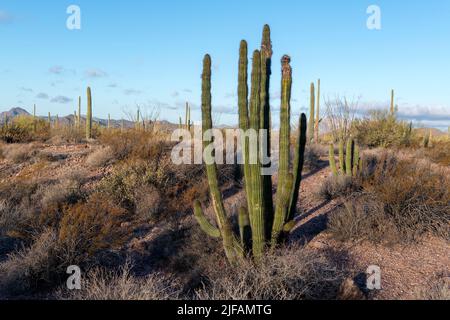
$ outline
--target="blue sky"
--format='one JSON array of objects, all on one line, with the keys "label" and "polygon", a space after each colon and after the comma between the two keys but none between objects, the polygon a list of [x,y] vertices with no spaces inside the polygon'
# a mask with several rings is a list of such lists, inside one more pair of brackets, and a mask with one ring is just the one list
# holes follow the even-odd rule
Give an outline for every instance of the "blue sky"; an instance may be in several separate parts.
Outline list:
[{"label": "blue sky", "polygon": [[[251,50],[259,48],[262,26],[266,23],[270,24],[274,49],[272,91],[274,98],[279,91],[280,73],[280,59],[283,54],[291,54],[294,76],[292,108],[296,111],[306,111],[309,97],[309,83],[321,77],[323,98],[339,95],[359,98],[362,110],[374,105],[387,107],[391,88],[396,90],[401,115],[420,124],[443,128],[450,126],[450,40],[450,2],[446,0],[394,1],[366,0],[269,1],[207,0],[125,1],[88,0],[56,1],[0,0],[0,36],[2,45],[0,52],[0,112],[18,105],[30,110],[33,103],[37,104],[39,113],[43,115],[49,111],[53,114],[66,115],[75,111],[77,96],[82,95],[84,106],[86,86],[92,86],[95,116],[121,118],[124,110],[134,110],[138,104],[147,109],[159,107],[161,118],[176,122],[183,109],[184,102],[189,101],[194,106],[193,119],[199,120],[201,62],[205,53],[210,53],[213,60],[213,107],[222,123],[236,123],[236,100],[238,47],[241,39],[247,39]],[[367,7],[373,3],[381,8],[382,29],[378,31],[366,29]],[[81,30],[71,31],[66,28],[67,6],[75,4],[81,8]],[[272,102],[274,108],[278,107],[279,101],[275,98]]]}]

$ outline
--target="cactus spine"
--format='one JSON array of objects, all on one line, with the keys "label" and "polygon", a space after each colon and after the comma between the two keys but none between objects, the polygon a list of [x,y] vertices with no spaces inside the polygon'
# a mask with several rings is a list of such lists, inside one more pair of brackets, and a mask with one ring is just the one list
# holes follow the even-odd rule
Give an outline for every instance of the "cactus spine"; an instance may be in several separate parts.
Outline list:
[{"label": "cactus spine", "polygon": [[[249,238],[251,233],[251,252],[256,261],[260,259],[268,245],[275,247],[279,242],[284,234],[290,231],[295,224],[294,220],[301,180],[305,149],[307,138],[307,119],[305,114],[301,116],[293,163],[293,172],[290,172],[290,105],[292,82],[292,70],[290,64],[290,57],[285,55],[281,62],[282,66],[280,128],[280,158],[278,172],[278,186],[275,209],[271,206],[267,206],[264,194],[266,180],[262,176],[263,165],[260,160],[260,156],[263,151],[262,146],[269,135],[256,135],[258,142],[252,141],[252,151],[256,150],[256,154],[250,154],[249,139],[251,135],[243,134],[240,141],[244,160],[243,168],[244,174],[244,182],[247,199],[247,208],[240,208],[238,217],[240,240],[231,232],[231,224],[225,212],[222,197],[218,188],[217,169],[215,164],[210,164],[208,160],[206,165],[209,186],[219,232],[222,238],[226,255],[231,264],[238,258],[244,256],[244,249],[248,248],[250,244]],[[249,100],[248,76],[247,72],[248,62],[247,43],[243,40],[240,45],[238,84],[239,125],[242,132],[246,133],[249,128],[258,132],[269,127],[270,121],[269,106],[262,100],[268,95],[261,93],[265,86],[260,83],[267,80],[261,80],[270,73],[262,67],[264,64],[262,51],[266,48],[263,44],[261,51],[255,50],[253,54],[250,96]],[[208,54],[204,60],[204,69],[202,77],[202,105],[203,133],[212,128],[211,109],[211,61]],[[208,222],[201,210],[200,203],[194,202],[194,213],[202,229],[214,236],[218,234],[213,225]],[[265,27],[263,36],[267,41],[269,28]],[[210,141],[206,141],[203,145],[205,149],[209,147]],[[269,224],[272,228],[267,232]]]},{"label": "cactus spine", "polygon": [[88,139],[88,140],[92,138],[92,102],[91,89],[89,86],[87,89],[87,104],[86,123],[86,139]]},{"label": "cactus spine", "polygon": [[315,116],[315,88],[314,83],[311,83],[310,92],[310,111],[308,127],[309,129],[308,134],[308,138],[310,143],[312,142],[314,138]]}]

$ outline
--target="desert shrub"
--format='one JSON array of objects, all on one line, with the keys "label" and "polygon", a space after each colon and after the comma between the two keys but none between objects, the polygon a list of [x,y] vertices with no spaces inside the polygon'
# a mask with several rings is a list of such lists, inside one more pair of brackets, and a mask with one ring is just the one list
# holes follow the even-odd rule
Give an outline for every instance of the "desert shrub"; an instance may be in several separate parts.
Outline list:
[{"label": "desert shrub", "polygon": [[111,203],[109,199],[100,194],[96,193],[89,198],[86,203],[79,203],[73,206],[67,208],[64,212],[59,226],[58,241],[67,245],[74,245],[73,251],[82,257],[87,257],[92,256],[101,250],[120,248],[129,237],[130,226],[127,225],[130,219],[125,210],[118,206]]},{"label": "desert shrub", "polygon": [[238,267],[232,267],[228,265],[209,273],[203,289],[196,292],[197,298],[209,300],[271,300],[336,299],[339,287],[348,274],[342,268],[327,255],[310,251],[304,248],[295,247],[283,248],[276,253],[268,254],[257,266],[250,261],[242,261]]},{"label": "desert shrub", "polygon": [[[70,143],[82,143],[85,139],[85,132],[82,128],[81,130],[71,125],[60,124],[60,125],[51,127],[50,135],[47,142],[53,145],[60,145]],[[93,137],[96,132],[93,126]]]},{"label": "desert shrub", "polygon": [[352,194],[360,188],[358,182],[351,177],[344,175],[340,175],[336,177],[331,176],[326,179],[318,188],[315,192],[315,196],[320,200],[324,201],[328,201],[336,199],[342,197],[346,197]]},{"label": "desert shrub", "polygon": [[103,147],[105,148],[100,148],[96,150],[87,157],[86,162],[87,165],[93,168],[97,168],[102,167],[108,164],[113,160],[115,156],[112,151],[110,147]]},{"label": "desert shrub", "polygon": [[5,295],[9,296],[20,295],[29,295],[34,293],[36,289],[43,290],[50,287],[63,272],[61,257],[57,254],[58,250],[57,237],[55,231],[50,229],[45,231],[34,239],[33,244],[30,246],[10,255],[6,261],[0,263],[0,292]]},{"label": "desert shrub", "polygon": [[56,295],[56,299],[68,300],[111,300],[115,301],[132,300],[165,300],[178,299],[179,291],[176,284],[173,280],[162,274],[154,274],[144,277],[137,277],[132,275],[130,264],[126,264],[125,266],[114,272],[96,268],[88,273],[82,284],[82,290],[76,290],[76,292],[68,292],[63,289],[59,290]]},{"label": "desert shrub", "polygon": [[45,141],[49,136],[49,127],[47,123],[43,120],[38,118],[36,120],[30,116],[18,116],[9,123],[4,125],[0,129],[0,139],[7,143],[27,143],[33,141]]},{"label": "desert shrub", "polygon": [[407,242],[418,241],[424,234],[429,233],[446,238],[450,237],[450,182],[447,175],[443,172],[432,169],[429,165],[420,164],[413,160],[395,159],[395,157],[384,154],[380,158],[375,168],[371,174],[362,177],[360,182],[363,191],[354,198],[351,203],[331,215],[328,228],[339,240],[354,240],[358,238],[362,238],[384,243],[387,237],[389,242]]},{"label": "desert shrub", "polygon": [[14,163],[22,163],[30,159],[38,154],[38,145],[32,143],[29,144],[13,144],[7,145],[2,148],[2,155],[5,159]]},{"label": "desert shrub", "polygon": [[135,189],[134,198],[136,202],[136,219],[143,221],[149,221],[154,220],[158,218],[162,211],[162,201],[160,193],[156,187],[152,186],[144,186],[136,190]]},{"label": "desert shrub", "polygon": [[412,135],[412,130],[409,123],[398,121],[395,116],[391,115],[386,111],[371,111],[366,119],[356,120],[354,124],[355,138],[360,144],[373,148],[376,147],[381,147],[386,148],[388,147],[409,145]]},{"label": "desert shrub", "polygon": [[321,165],[321,158],[323,157],[327,157],[328,155],[328,148],[325,147],[321,145],[315,144],[311,144],[306,147],[305,154],[305,165],[310,171],[320,169]]},{"label": "desert shrub", "polygon": [[139,159],[151,159],[159,157],[164,151],[170,149],[170,144],[156,139],[155,138],[152,132],[133,130],[117,131],[119,130],[108,130],[103,132],[99,138],[100,143],[107,146],[111,149],[112,153],[117,159],[122,160],[128,157]]},{"label": "desert shrub", "polygon": [[429,148],[420,149],[419,154],[420,154],[429,159],[433,162],[445,166],[450,166],[450,140],[446,140],[442,139],[442,140],[433,141],[433,142]]}]

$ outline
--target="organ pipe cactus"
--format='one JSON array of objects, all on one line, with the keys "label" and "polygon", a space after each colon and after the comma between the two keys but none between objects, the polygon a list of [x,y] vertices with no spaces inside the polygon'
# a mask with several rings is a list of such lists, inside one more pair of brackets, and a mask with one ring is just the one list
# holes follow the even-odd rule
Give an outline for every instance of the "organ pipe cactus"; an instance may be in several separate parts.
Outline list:
[{"label": "organ pipe cactus", "polygon": [[330,144],[329,151],[329,158],[330,168],[333,176],[346,175],[350,177],[354,177],[358,175],[358,171],[362,169],[362,164],[359,147],[355,141],[351,139],[348,139],[345,144],[345,153],[344,150],[344,142],[342,141],[339,142],[339,170],[338,170],[335,159],[334,144]]},{"label": "organ pipe cactus", "polygon": [[92,138],[92,100],[91,89],[89,86],[87,89],[87,104],[86,123],[86,139],[88,139],[88,140]]},{"label": "organ pipe cactus", "polygon": [[[252,146],[252,151],[256,150],[256,155],[250,153],[248,135],[242,135],[240,141],[244,161],[243,165],[245,190],[247,199],[247,207],[238,209],[239,237],[233,233],[230,220],[225,211],[222,196],[218,187],[217,168],[213,161],[205,159],[212,206],[214,210],[217,227],[213,226],[205,216],[198,201],[194,202],[194,214],[202,229],[208,234],[214,237],[220,236],[223,242],[225,253],[230,263],[234,263],[238,259],[246,255],[245,249],[251,248],[251,253],[257,262],[268,246],[275,247],[283,237],[285,233],[289,232],[295,224],[294,220],[300,187],[305,147],[307,139],[307,121],[305,113],[301,115],[298,136],[294,149],[295,154],[290,171],[290,126],[292,74],[290,63],[290,57],[285,55],[281,60],[282,67],[280,125],[279,143],[280,147],[280,156],[278,172],[278,184],[275,207],[268,206],[265,198],[266,180],[262,174],[264,167],[260,160],[261,152],[265,151],[261,145],[266,145],[269,134],[263,135],[257,135],[258,143]],[[253,52],[250,99],[249,96],[247,67],[248,59],[247,43],[241,40],[239,60],[238,87],[239,125],[242,132],[252,129],[257,131],[270,129],[270,121],[262,121],[270,117],[268,103],[263,101],[267,98],[268,92],[262,93],[266,86],[262,82],[268,83],[270,74],[267,68],[261,67],[269,63],[261,61],[272,55],[264,54],[263,50],[267,50],[269,30],[268,25],[264,29],[262,51],[257,50]],[[212,128],[211,105],[211,57],[207,54],[204,58],[202,80],[202,121],[203,133]],[[203,146],[205,151],[209,146],[211,141],[204,141]]]}]

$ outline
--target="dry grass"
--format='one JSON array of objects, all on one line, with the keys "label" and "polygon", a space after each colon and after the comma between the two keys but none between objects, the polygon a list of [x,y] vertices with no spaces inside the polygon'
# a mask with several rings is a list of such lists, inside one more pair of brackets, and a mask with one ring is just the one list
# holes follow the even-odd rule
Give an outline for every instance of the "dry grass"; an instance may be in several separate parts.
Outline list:
[{"label": "dry grass", "polygon": [[22,163],[32,158],[38,154],[39,145],[33,143],[28,144],[16,144],[4,145],[2,148],[2,157],[9,161],[13,163]]},{"label": "dry grass", "polygon": [[415,299],[420,300],[435,300],[446,301],[450,300],[450,277],[443,277],[445,278],[438,279],[430,283],[427,288],[420,290],[416,293]]},{"label": "dry grass", "polygon": [[115,301],[120,300],[173,300],[178,298],[179,290],[176,284],[172,280],[161,274],[153,274],[146,277],[139,278],[132,275],[130,265],[128,263],[117,272],[106,271],[102,269],[95,269],[88,273],[87,277],[82,281],[82,290],[68,292],[62,288],[56,295],[56,299],[71,300],[111,300]]},{"label": "dry grass", "polygon": [[427,233],[449,239],[450,235],[450,179],[444,171],[434,169],[429,165],[408,159],[398,159],[390,154],[384,153],[378,160],[377,164],[370,173],[362,176],[360,183],[362,191],[349,200],[346,206],[331,215],[329,223],[329,231],[340,240],[366,239],[378,242],[411,242],[418,241]]},{"label": "dry grass", "polygon": [[93,152],[87,157],[86,162],[87,165],[92,168],[98,168],[103,167],[107,165],[113,160],[114,160],[115,156],[111,148],[109,147],[102,147],[97,149]]},{"label": "dry grass", "polygon": [[336,299],[339,287],[348,274],[325,254],[315,253],[301,247],[296,246],[288,248],[282,248],[276,253],[266,255],[258,266],[249,261],[244,261],[235,268],[226,266],[208,274],[207,281],[203,289],[196,292],[197,298],[209,300],[269,300]]}]

